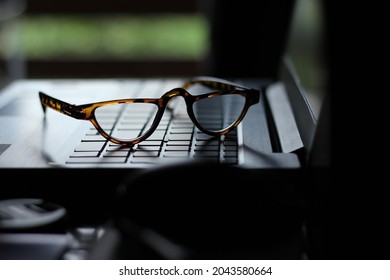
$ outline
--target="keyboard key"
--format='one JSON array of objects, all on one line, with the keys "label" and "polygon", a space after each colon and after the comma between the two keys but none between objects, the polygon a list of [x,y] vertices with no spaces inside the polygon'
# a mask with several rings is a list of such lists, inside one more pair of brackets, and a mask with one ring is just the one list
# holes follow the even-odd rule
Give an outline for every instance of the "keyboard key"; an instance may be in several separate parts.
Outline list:
[{"label": "keyboard key", "polygon": [[194,153],[194,156],[197,157],[218,157],[219,155],[219,151],[198,151]]},{"label": "keyboard key", "polygon": [[209,135],[203,133],[201,134],[197,134],[196,136],[196,140],[201,141],[205,141],[209,140],[211,141],[219,138],[217,138],[217,137]]},{"label": "keyboard key", "polygon": [[188,157],[188,151],[165,151],[164,155],[162,156],[167,157]]},{"label": "keyboard key", "polygon": [[98,151],[89,151],[87,152],[75,152],[70,155],[70,157],[98,157],[99,153]]},{"label": "keyboard key", "polygon": [[225,151],[224,154],[225,157],[237,157],[237,152],[235,151]]},{"label": "keyboard key", "polygon": [[180,128],[172,128],[170,132],[172,134],[192,134],[193,130],[193,128],[191,127],[186,128],[188,127],[182,127]]},{"label": "keyboard key", "polygon": [[137,164],[155,164],[156,162],[156,158],[152,157],[135,157],[130,160],[130,163]]},{"label": "keyboard key", "polygon": [[171,146],[166,146],[165,151],[188,151],[189,149],[190,148],[186,145],[178,146],[169,145]]},{"label": "keyboard key", "polygon": [[188,140],[187,141],[192,139],[192,134],[171,134],[168,136],[168,140],[171,141],[184,141]]},{"label": "keyboard key", "polygon": [[195,151],[219,151],[219,146],[217,145],[205,145],[201,146],[195,146]]},{"label": "keyboard key", "polygon": [[155,131],[149,138],[148,136],[148,140],[152,141],[157,140],[161,140],[161,141],[163,140],[165,135],[165,131]]},{"label": "keyboard key", "polygon": [[110,144],[109,142],[108,147],[106,147],[106,151],[129,151],[133,148],[127,146],[119,145],[111,143]]},{"label": "keyboard key", "polygon": [[80,164],[95,163],[93,164],[102,163],[124,163],[126,159],[125,157],[116,157],[98,158],[91,158],[86,157],[82,158],[69,158],[66,163],[69,164]]},{"label": "keyboard key", "polygon": [[225,146],[224,149],[226,151],[237,151],[237,146],[233,145],[235,146],[231,145],[233,146]]},{"label": "keyboard key", "polygon": [[158,141],[154,140],[152,141],[148,139],[146,140],[141,142],[138,146],[161,146],[162,142],[163,141]]},{"label": "keyboard key", "polygon": [[81,142],[75,149],[76,152],[96,151],[100,151],[103,147],[105,144],[105,142]]},{"label": "keyboard key", "polygon": [[103,157],[127,157],[129,153],[129,151],[123,150],[114,150],[110,151],[106,151],[103,155]]},{"label": "keyboard key", "polygon": [[99,135],[85,135],[82,140],[82,141],[87,142],[91,142],[89,141],[95,142],[102,141],[100,142],[105,142],[106,140],[102,135],[98,134]]},{"label": "keyboard key", "polygon": [[196,141],[195,146],[219,146],[219,140],[214,140],[206,141],[202,140],[204,141]]},{"label": "keyboard key", "polygon": [[159,146],[149,146],[141,145],[143,146],[138,145],[138,147],[133,151],[159,151],[161,147]]},{"label": "keyboard key", "polygon": [[167,146],[187,146],[187,147],[189,146],[191,142],[189,141],[169,141],[167,144]]},{"label": "keyboard key", "polygon": [[137,150],[133,153],[133,157],[157,157],[159,156],[159,152],[157,151],[143,151]]}]

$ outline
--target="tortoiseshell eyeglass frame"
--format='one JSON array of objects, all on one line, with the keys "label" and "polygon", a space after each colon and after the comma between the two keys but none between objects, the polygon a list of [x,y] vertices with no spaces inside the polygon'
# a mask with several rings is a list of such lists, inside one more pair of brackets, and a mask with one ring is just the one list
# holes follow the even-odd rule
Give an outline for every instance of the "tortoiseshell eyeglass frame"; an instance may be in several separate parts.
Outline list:
[{"label": "tortoiseshell eyeglass frame", "polygon": [[[200,76],[194,78],[186,83],[181,87],[175,88],[165,93],[159,98],[145,98],[123,99],[105,101],[80,105],[71,104],[52,97],[40,91],[39,96],[44,113],[46,113],[46,107],[50,108],[60,113],[77,119],[90,121],[101,135],[108,140],[116,144],[132,146],[148,138],[156,129],[164,113],[166,107],[170,99],[180,96],[184,98],[187,108],[187,112],[190,118],[197,128],[208,135],[215,136],[224,135],[235,129],[242,120],[248,111],[249,107],[259,102],[260,98],[260,91],[256,89],[246,87],[226,80],[213,77]],[[152,125],[149,130],[137,137],[126,141],[114,138],[103,130],[96,119],[95,114],[96,109],[103,106],[119,104],[126,103],[148,103],[158,105],[158,109]],[[193,111],[193,105],[195,101],[226,94],[237,94],[245,97],[245,102],[244,107],[236,121],[224,129],[216,131],[211,131],[206,129],[199,124]],[[192,95],[186,90],[196,84],[206,86],[215,91],[198,95]]]}]

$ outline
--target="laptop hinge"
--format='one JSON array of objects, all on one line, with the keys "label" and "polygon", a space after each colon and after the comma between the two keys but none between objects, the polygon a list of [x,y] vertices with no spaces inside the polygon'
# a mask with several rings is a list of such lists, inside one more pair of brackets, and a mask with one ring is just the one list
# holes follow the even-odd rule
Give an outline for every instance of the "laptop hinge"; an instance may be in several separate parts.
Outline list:
[{"label": "laptop hinge", "polygon": [[289,153],[296,153],[299,155],[302,151],[304,147],[289,100],[284,85],[280,81],[272,84],[267,88],[265,93],[272,120],[272,124],[276,141],[274,138],[274,145],[276,152]]}]

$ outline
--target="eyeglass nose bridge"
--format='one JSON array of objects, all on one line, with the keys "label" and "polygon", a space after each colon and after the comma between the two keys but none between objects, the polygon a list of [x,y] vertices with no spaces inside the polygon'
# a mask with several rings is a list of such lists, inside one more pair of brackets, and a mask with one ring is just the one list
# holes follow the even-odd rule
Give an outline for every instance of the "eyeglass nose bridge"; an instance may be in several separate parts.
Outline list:
[{"label": "eyeglass nose bridge", "polygon": [[[160,107],[164,107],[170,111],[174,111],[174,108],[170,107],[169,105],[171,100],[178,97],[182,97],[183,98],[185,102],[187,107],[187,111],[192,121],[197,121],[193,118],[192,113],[192,109],[191,107],[194,102],[197,98],[193,95],[189,93],[186,89],[182,88],[174,88],[163,95],[160,99],[162,102],[162,104],[160,104]],[[176,103],[175,104],[174,102],[173,107],[175,107]]]},{"label": "eyeglass nose bridge", "polygon": [[188,97],[194,97],[188,91],[183,88],[175,88],[165,93],[161,98],[162,99],[167,103],[169,100],[175,97],[181,96],[182,97],[185,99],[188,99]]},{"label": "eyeglass nose bridge", "polygon": [[215,92],[201,94],[199,95],[194,95],[188,92],[186,89],[182,88],[174,88],[163,95],[160,100],[163,100],[161,105],[165,105],[173,98],[178,97],[182,97],[185,101],[188,108],[196,101],[203,98],[206,98],[215,94]]},{"label": "eyeglass nose bridge", "polygon": [[165,108],[174,111],[175,109],[169,107],[169,101],[177,97],[182,97],[184,100],[186,105],[186,109],[188,116],[197,128],[206,133],[210,135],[218,135],[218,133],[213,133],[205,129],[198,121],[194,114],[192,106],[194,102],[198,100],[198,97],[195,95],[193,95],[183,88],[174,88],[163,95],[160,100],[162,100]]}]

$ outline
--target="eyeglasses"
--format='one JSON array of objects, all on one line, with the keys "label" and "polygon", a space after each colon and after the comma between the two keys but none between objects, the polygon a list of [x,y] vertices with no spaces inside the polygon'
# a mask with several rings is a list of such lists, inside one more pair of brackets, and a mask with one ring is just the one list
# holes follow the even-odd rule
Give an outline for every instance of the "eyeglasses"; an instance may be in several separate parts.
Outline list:
[{"label": "eyeglasses", "polygon": [[[150,137],[158,126],[166,110],[172,110],[168,104],[171,99],[177,97],[183,97],[186,104],[188,116],[199,130],[211,136],[225,135],[237,127],[244,117],[250,106],[259,102],[260,98],[260,91],[221,79],[212,77],[199,77],[189,81],[182,86],[168,91],[159,98],[144,98],[122,99],[79,105],[73,105],[50,96],[42,92],[38,92],[44,113],[47,107],[66,115],[77,119],[90,121],[99,133],[108,140],[116,144],[132,146]],[[196,95],[189,93],[188,89],[196,85],[206,86],[213,91]],[[141,123],[140,119],[145,119]],[[114,116],[114,120],[110,120]]]}]

